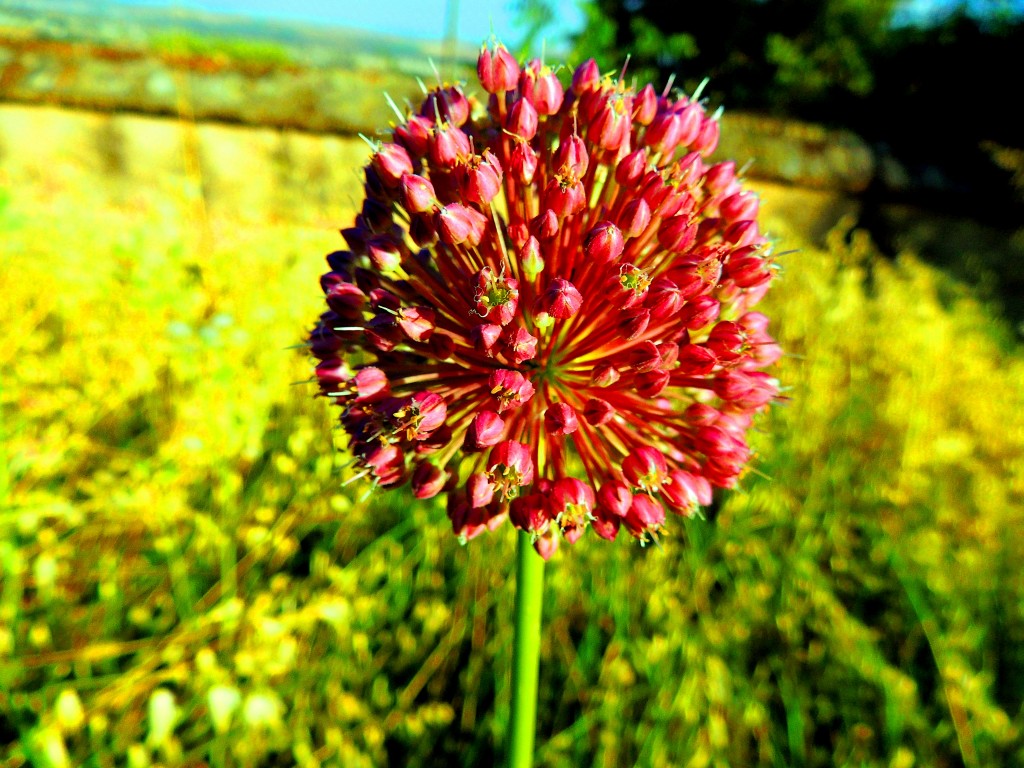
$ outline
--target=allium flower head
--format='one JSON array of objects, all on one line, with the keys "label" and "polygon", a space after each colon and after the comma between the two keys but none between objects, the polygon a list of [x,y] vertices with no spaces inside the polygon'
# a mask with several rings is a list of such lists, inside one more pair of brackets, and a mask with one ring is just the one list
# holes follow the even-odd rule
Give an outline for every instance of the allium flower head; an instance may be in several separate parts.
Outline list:
[{"label": "allium flower head", "polygon": [[645,542],[666,527],[666,512],[689,517],[711,502],[713,487],[733,488],[751,458],[746,436],[753,416],[778,396],[778,384],[764,369],[781,355],[765,316],[753,310],[775,275],[770,245],[758,229],[758,198],[744,189],[733,162],[709,163],[718,138],[718,122],[697,100],[601,75],[592,60],[578,67],[566,91],[556,71],[536,60],[520,66],[502,45],[484,46],[478,62],[479,90],[443,85],[427,95],[376,148],[365,170],[365,200],[353,226],[341,231],[349,248],[328,255],[329,272],[320,279],[328,307],[309,337],[321,393],[336,405],[360,474],[381,488],[410,484],[417,499],[447,494],[448,516],[463,541],[508,521],[531,534],[544,557],[590,530],[612,540],[621,528]]}]

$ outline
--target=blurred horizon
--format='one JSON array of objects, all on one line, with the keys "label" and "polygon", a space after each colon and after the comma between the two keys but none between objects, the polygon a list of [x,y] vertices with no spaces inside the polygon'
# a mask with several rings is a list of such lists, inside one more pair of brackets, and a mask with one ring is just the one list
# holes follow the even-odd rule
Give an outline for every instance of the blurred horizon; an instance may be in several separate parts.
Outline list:
[{"label": "blurred horizon", "polygon": [[[24,5],[44,4],[55,8],[80,9],[115,15],[119,6],[176,10],[240,17],[270,22],[295,22],[332,26],[421,41],[438,41],[447,36],[451,25],[459,42],[476,45],[494,34],[513,50],[529,36],[519,3],[509,0],[383,0],[373,3],[335,3],[322,0],[254,0],[250,3],[243,0],[116,0],[112,3],[101,0],[19,0]],[[571,35],[582,32],[584,21],[581,0],[553,0],[549,4],[553,12],[544,27],[543,37],[549,49],[562,50],[569,46]]]}]

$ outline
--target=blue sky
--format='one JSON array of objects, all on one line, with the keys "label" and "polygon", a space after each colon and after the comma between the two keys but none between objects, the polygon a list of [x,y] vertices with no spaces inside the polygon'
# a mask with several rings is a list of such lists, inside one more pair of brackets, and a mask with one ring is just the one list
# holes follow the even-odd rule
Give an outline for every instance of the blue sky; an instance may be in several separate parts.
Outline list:
[{"label": "blue sky", "polygon": [[[127,4],[172,7],[181,7],[275,19],[292,19],[364,29],[406,37],[438,40],[444,36],[447,9],[451,6],[458,12],[457,36],[464,41],[476,43],[489,36],[492,28],[510,47],[519,43],[525,30],[515,25],[514,0],[118,0]],[[555,45],[570,32],[583,26],[583,15],[576,0],[556,0],[558,21],[545,33]]]}]

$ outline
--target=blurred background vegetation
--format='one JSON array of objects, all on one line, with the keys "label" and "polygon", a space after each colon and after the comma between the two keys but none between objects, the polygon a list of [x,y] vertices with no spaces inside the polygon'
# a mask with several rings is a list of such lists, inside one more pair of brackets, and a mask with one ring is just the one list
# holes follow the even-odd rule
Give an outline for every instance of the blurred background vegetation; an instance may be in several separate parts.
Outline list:
[{"label": "blurred background vegetation", "polygon": [[[379,53],[346,48],[343,59],[301,60],[285,40],[164,29],[118,59],[113,42],[20,34],[8,25],[0,68],[0,293],[6,310],[0,344],[0,763],[4,766],[472,766],[496,764],[507,724],[512,536],[496,533],[461,548],[438,507],[349,485],[345,460],[335,452],[331,415],[306,384],[310,363],[297,344],[321,308],[316,279],[357,205],[366,146],[346,132],[363,120],[385,125]],[[760,423],[755,470],[699,524],[677,526],[659,549],[583,540],[549,564],[543,635],[538,766],[1024,766],[1024,354],[1020,342],[1022,141],[1008,117],[1022,26],[1013,6],[977,6],[909,25],[895,2],[726,2],[680,12],[678,4],[592,2],[573,60],[598,52],[603,69],[627,71],[691,90],[708,73],[710,101],[741,109],[729,153],[750,167],[784,270],[765,307],[788,354],[777,372],[789,396]],[[99,60],[124,86],[145,62],[172,84],[169,103],[58,89]],[[326,114],[351,94],[361,109],[313,131],[286,118],[296,92],[269,85],[283,71],[309,95],[301,110]],[[284,102],[241,114],[222,105],[249,86]],[[526,2],[524,30],[543,36],[551,6]],[[807,171],[835,151],[865,172]],[[63,79],[46,80],[49,54],[64,62]],[[392,60],[412,68],[416,49],[407,46]],[[222,108],[203,118],[202,98]]]}]

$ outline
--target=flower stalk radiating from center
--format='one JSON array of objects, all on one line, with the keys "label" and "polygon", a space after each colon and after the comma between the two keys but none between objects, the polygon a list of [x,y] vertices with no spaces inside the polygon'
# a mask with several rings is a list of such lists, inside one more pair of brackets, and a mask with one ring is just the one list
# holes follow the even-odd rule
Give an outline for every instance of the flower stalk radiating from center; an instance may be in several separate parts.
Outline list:
[{"label": "flower stalk radiating from center", "polygon": [[592,60],[576,69],[569,90],[538,60],[521,68],[501,45],[483,48],[477,67],[485,101],[457,86],[439,86],[378,145],[365,172],[365,200],[353,226],[342,231],[348,247],[326,257],[331,270],[320,279],[328,307],[310,337],[321,393],[341,408],[340,420],[361,473],[381,488],[409,483],[419,499],[446,493],[454,531],[466,540],[507,520],[531,535],[538,551],[548,558],[562,540],[574,542],[589,528],[611,540],[622,527],[643,541],[660,533],[668,511],[689,516],[711,501],[712,487],[733,487],[751,457],[746,438],[752,417],[778,396],[777,382],[762,369],[780,356],[763,314],[753,311],[775,274],[770,247],[757,225],[758,199],[744,188],[732,162],[708,163],[718,139],[718,121],[699,101],[601,76]]}]

